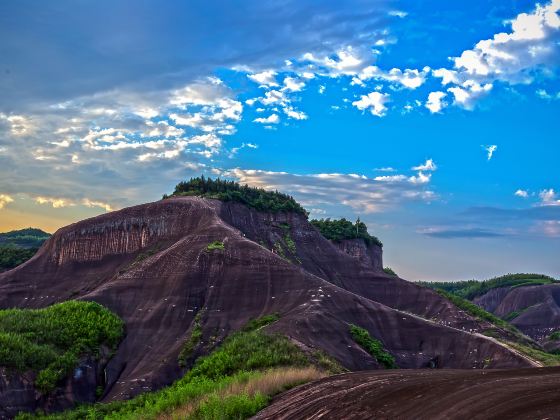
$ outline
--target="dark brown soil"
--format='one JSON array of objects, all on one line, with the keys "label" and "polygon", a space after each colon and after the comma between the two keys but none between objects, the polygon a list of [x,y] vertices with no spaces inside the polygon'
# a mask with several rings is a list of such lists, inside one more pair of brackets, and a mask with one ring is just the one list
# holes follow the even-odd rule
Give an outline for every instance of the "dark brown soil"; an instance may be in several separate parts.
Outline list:
[{"label": "dark brown soil", "polygon": [[460,419],[502,420],[507,419],[560,419],[560,367],[507,370],[424,370],[360,372],[338,375],[296,388],[277,397],[270,406],[254,417],[259,420],[272,419],[411,419],[419,420]]}]

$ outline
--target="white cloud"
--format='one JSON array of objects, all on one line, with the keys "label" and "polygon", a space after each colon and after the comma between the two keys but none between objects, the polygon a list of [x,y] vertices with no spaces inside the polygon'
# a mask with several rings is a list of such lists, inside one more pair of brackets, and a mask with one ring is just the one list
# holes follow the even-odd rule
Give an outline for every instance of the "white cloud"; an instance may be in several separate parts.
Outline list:
[{"label": "white cloud", "polygon": [[379,168],[375,168],[375,171],[386,172],[395,172],[396,170],[395,168],[391,167],[383,167]]},{"label": "white cloud", "polygon": [[324,94],[325,90],[326,90],[326,86],[322,85],[320,85],[318,89],[318,93],[320,94]]},{"label": "white cloud", "polygon": [[489,145],[485,146],[482,146],[483,148],[487,153],[487,160],[490,161],[498,147],[497,145]]},{"label": "white cloud", "polygon": [[41,204],[49,204],[54,208],[61,208],[66,207],[73,206],[77,205],[74,202],[67,199],[61,198],[50,197],[36,196],[35,199],[36,203]]},{"label": "white cloud", "polygon": [[372,79],[377,80],[386,81],[399,84],[409,89],[415,89],[423,85],[431,70],[429,67],[425,67],[421,70],[413,69],[408,69],[402,70],[395,67],[387,72],[382,70],[376,66],[368,66],[363,69],[352,80],[352,84],[355,84],[363,86],[364,82]]},{"label": "white cloud", "polygon": [[256,123],[267,124],[278,124],[280,120],[279,116],[276,114],[271,114],[271,115],[265,118],[257,118],[252,121]]},{"label": "white cloud", "polygon": [[21,115],[8,115],[0,112],[0,122],[5,121],[9,125],[11,134],[14,136],[22,136],[31,134],[33,130],[33,125],[28,117]]},{"label": "white cloud", "polygon": [[390,95],[377,92],[372,92],[367,95],[362,95],[360,100],[352,102],[352,105],[361,110],[365,110],[370,108],[370,112],[374,115],[379,117],[383,117],[386,113],[387,108],[385,105],[390,99]]},{"label": "white cloud", "polygon": [[527,198],[529,194],[527,190],[518,189],[514,194],[515,196],[523,198]]},{"label": "white cloud", "polygon": [[353,174],[324,173],[300,175],[283,172],[275,172],[256,170],[237,169],[223,172],[222,175],[234,178],[241,183],[272,190],[284,191],[293,195],[305,206],[309,208],[319,208],[323,206],[332,206],[337,202],[358,212],[369,213],[382,212],[393,208],[404,202],[413,201],[432,202],[436,197],[435,193],[427,188],[430,178],[423,176],[419,182],[418,177],[410,177],[404,176],[390,180],[384,179],[376,180],[363,175]]},{"label": "white cloud", "polygon": [[535,93],[539,98],[547,100],[560,100],[560,90],[558,93],[554,94],[549,93],[544,89],[537,89]]},{"label": "white cloud", "polygon": [[433,159],[427,159],[424,164],[419,165],[412,168],[413,170],[420,171],[433,171],[437,170],[437,166],[434,162]]},{"label": "white cloud", "polygon": [[560,205],[560,200],[558,194],[554,189],[551,188],[549,189],[542,190],[539,194],[539,197],[542,205]]},{"label": "white cloud", "polygon": [[4,194],[0,194],[0,209],[2,209],[8,204],[13,202],[14,200],[10,195]]},{"label": "white cloud", "polygon": [[472,49],[463,51],[460,56],[451,58],[454,69],[441,68],[433,71],[433,75],[442,79],[442,85],[453,84],[448,90],[454,95],[456,105],[471,109],[476,101],[490,90],[494,81],[501,81],[512,84],[532,82],[539,70],[558,63],[560,39],[560,17],[557,13],[560,9],[560,0],[553,0],[544,5],[538,4],[533,12],[520,14],[510,21],[511,31],[495,34],[492,38],[479,41]]},{"label": "white cloud", "polygon": [[439,113],[443,108],[447,106],[446,102],[442,100],[448,95],[444,92],[439,91],[429,92],[427,103],[426,101],[425,107],[432,113]]},{"label": "white cloud", "polygon": [[304,112],[295,110],[293,107],[288,107],[283,108],[284,113],[290,118],[296,119],[299,120],[304,120],[308,118],[308,117]]},{"label": "white cloud", "polygon": [[403,18],[407,16],[408,14],[408,13],[403,11],[397,10],[393,10],[388,12],[388,14],[391,16],[400,17],[398,18]]},{"label": "white cloud", "polygon": [[276,79],[277,72],[271,70],[267,70],[262,72],[248,75],[247,76],[249,79],[257,83],[261,86],[265,87],[278,86]]},{"label": "white cloud", "polygon": [[290,77],[286,77],[284,80],[284,87],[281,89],[290,92],[297,92],[302,90],[305,86],[305,82],[304,82],[299,79],[294,78]]}]

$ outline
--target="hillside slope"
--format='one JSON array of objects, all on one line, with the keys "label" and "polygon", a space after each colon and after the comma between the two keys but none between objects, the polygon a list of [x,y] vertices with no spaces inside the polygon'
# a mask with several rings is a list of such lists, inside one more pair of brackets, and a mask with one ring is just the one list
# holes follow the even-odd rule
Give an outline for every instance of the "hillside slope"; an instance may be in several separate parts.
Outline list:
[{"label": "hillside slope", "polygon": [[[186,366],[198,355],[207,353],[233,331],[238,329],[250,319],[276,312],[281,318],[267,329],[287,335],[304,347],[324,350],[350,370],[379,369],[377,361],[354,342],[347,329],[350,323],[364,327],[395,357],[397,365],[404,368],[440,367],[467,368],[532,366],[531,361],[494,341],[477,334],[489,326],[472,318],[433,291],[383,273],[324,238],[302,214],[260,212],[237,203],[192,197],[179,197],[133,207],[95,217],[60,229],[31,260],[12,271],[0,274],[0,307],[38,308],[70,299],[92,300],[104,305],[125,321],[126,335],[106,369],[103,400],[124,399],[168,384],[182,375],[184,369],[179,366],[178,355],[193,329],[199,325],[201,336]],[[222,244],[217,247],[208,247],[214,240]]]}]

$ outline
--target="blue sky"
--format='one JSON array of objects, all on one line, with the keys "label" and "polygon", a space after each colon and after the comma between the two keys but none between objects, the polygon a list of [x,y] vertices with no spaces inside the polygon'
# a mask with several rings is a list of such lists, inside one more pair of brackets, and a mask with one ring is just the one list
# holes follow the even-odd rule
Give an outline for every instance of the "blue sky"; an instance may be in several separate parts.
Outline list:
[{"label": "blue sky", "polygon": [[81,218],[159,198],[180,180],[201,174],[219,176],[291,193],[318,217],[360,217],[385,244],[385,262],[406,278],[444,280],[483,278],[507,272],[542,272],[560,277],[560,197],[558,116],[560,112],[560,33],[559,0],[461,2],[459,1],[298,1],[184,2],[126,1],[2,2],[0,11],[0,231],[33,225],[50,231]]}]

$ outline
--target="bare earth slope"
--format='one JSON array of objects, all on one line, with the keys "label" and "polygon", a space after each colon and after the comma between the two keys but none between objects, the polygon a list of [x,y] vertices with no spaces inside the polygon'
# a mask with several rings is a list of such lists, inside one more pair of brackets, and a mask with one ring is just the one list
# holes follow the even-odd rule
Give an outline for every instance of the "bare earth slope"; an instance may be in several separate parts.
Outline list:
[{"label": "bare earth slope", "polygon": [[[474,303],[499,316],[513,318],[510,322],[527,335],[539,342],[545,343],[549,335],[553,332],[560,329],[560,284],[549,284],[545,285],[528,286],[512,288],[508,287],[493,289],[485,294],[474,299]],[[560,349],[560,343],[555,347]]]},{"label": "bare earth slope", "polygon": [[[523,367],[532,365],[530,361],[495,342],[474,333],[487,328],[432,291],[383,273],[376,266],[349,254],[324,238],[301,215],[261,213],[238,204],[191,197],[169,199],[109,213],[62,228],[46,242],[34,258],[16,269],[0,274],[0,308],[18,307],[35,308],[70,299],[94,300],[110,308],[126,322],[126,336],[107,368],[104,400],[122,399],[169,384],[185,371],[178,366],[178,355],[192,328],[195,315],[200,314],[203,338],[194,355],[207,353],[226,336],[252,318],[278,311],[282,318],[268,329],[288,335],[311,349],[323,349],[350,370],[379,369],[376,361],[353,342],[348,331],[348,323],[358,324],[384,343],[385,348],[395,356],[398,365],[405,368],[421,368],[433,365],[450,368]],[[213,241],[223,241],[225,249],[209,251],[206,246]],[[0,393],[4,389],[0,378]]]},{"label": "bare earth slope", "polygon": [[507,370],[431,370],[358,372],[333,376],[291,390],[277,397],[270,406],[259,413],[255,419],[346,419],[413,419],[417,420],[462,419],[468,420],[475,419],[558,419],[560,411],[560,367]]}]

